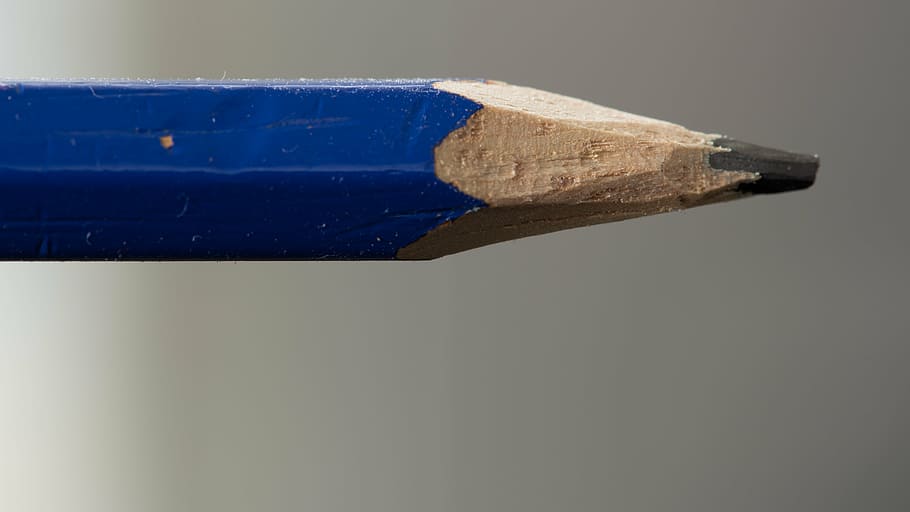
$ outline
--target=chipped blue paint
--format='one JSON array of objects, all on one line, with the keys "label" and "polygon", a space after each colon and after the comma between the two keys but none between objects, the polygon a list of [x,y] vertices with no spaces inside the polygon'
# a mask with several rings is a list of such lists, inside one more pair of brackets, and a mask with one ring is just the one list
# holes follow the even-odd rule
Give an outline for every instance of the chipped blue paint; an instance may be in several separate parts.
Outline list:
[{"label": "chipped blue paint", "polygon": [[441,224],[484,204],[435,178],[432,149],[448,134],[462,125],[481,106],[461,97],[434,89],[430,80],[400,81],[353,81],[103,82],[33,82],[0,84],[0,259],[217,259],[391,259],[399,250]]}]

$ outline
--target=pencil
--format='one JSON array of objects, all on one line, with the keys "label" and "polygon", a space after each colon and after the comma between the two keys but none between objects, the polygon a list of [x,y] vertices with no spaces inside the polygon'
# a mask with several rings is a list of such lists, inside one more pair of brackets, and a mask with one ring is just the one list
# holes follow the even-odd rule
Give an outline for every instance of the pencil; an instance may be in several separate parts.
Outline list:
[{"label": "pencil", "polygon": [[215,260],[430,259],[494,243],[559,230],[655,214],[753,195],[801,189],[812,185],[818,166],[818,157],[778,151],[603,107],[581,100],[499,82],[472,80],[306,80],[298,81],[40,81],[0,83],[0,260]]}]

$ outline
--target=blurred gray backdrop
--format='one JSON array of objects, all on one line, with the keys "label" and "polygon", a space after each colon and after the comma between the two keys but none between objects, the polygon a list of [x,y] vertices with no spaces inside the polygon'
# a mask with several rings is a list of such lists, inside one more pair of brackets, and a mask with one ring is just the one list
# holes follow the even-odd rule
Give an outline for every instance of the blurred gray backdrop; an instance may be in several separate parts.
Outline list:
[{"label": "blurred gray backdrop", "polygon": [[907,193],[910,175],[906,161],[910,44],[908,2],[881,0],[558,0],[146,0],[1,0],[0,5],[0,77],[226,77],[451,76],[487,77],[542,88],[750,141],[822,155],[822,172],[814,189],[516,241],[424,263],[0,264],[0,509],[7,511],[543,511],[910,511],[910,364]]}]

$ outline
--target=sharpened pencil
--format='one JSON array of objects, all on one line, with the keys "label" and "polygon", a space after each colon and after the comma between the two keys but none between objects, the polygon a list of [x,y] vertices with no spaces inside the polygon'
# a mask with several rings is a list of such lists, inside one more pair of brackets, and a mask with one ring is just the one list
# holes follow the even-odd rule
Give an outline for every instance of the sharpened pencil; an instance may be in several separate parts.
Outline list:
[{"label": "sharpened pencil", "polygon": [[655,214],[753,195],[806,188],[814,182],[818,157],[774,150],[538,90],[495,82],[471,80],[331,80],[327,81],[88,81],[0,83],[0,260],[306,260],[431,259],[497,242],[559,230]]}]

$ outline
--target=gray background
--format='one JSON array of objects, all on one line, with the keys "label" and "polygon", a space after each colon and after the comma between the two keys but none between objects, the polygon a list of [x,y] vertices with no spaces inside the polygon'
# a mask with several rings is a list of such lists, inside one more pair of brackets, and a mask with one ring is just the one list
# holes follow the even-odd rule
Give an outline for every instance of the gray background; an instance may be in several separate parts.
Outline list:
[{"label": "gray background", "polygon": [[502,244],[426,263],[2,264],[0,277],[0,509],[12,511],[102,510],[273,511],[753,511],[910,510],[910,347],[908,332],[907,114],[910,8],[898,0],[687,0],[474,0],[244,1],[4,0],[0,2],[0,75],[10,77],[166,77],[481,76],[534,86],[768,145],[821,154],[823,165],[818,184],[806,192],[759,198]]}]

